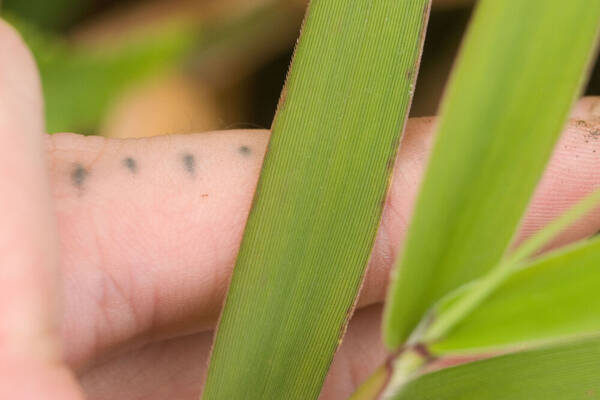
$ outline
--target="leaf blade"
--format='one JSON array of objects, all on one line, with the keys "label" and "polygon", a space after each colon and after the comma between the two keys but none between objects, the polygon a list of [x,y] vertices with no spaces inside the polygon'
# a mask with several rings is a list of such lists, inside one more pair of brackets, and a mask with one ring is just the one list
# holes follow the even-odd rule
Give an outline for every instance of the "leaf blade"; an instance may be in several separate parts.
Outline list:
[{"label": "leaf blade", "polygon": [[482,275],[499,261],[508,246],[556,141],[571,105],[583,82],[582,78],[597,36],[600,11],[600,1],[577,0],[568,4],[558,0],[506,1],[483,0],[479,4],[445,98],[437,138],[395,278],[392,283],[386,309],[384,335],[388,347],[395,348],[401,345],[415,327],[425,311],[444,295],[463,284]]},{"label": "leaf blade", "polygon": [[353,306],[375,236],[395,155],[408,112],[430,4],[429,0],[395,0],[371,1],[319,0],[310,5],[302,35],[274,125],[271,140],[224,309],[213,351],[204,398],[268,398],[303,399],[316,398]]},{"label": "leaf blade", "polygon": [[445,354],[457,352],[478,352],[510,346],[529,346],[551,341],[571,339],[575,336],[590,335],[600,333],[600,319],[597,314],[600,307],[600,294],[597,289],[600,285],[600,269],[597,264],[600,257],[600,239],[595,239],[588,242],[583,242],[541,258],[529,266],[522,268],[505,281],[497,290],[441,340],[431,345],[430,349],[437,354]]},{"label": "leaf blade", "polygon": [[500,400],[508,399],[517,400],[568,400],[597,398],[600,393],[600,365],[597,361],[600,357],[600,338],[594,338],[526,352],[511,354],[449,368],[421,376],[406,384],[401,391],[391,398],[398,400],[418,399],[422,400],[453,399],[469,400],[473,399]]},{"label": "leaf blade", "polygon": [[[529,260],[546,246],[558,233],[589,212],[598,205],[600,198],[600,190],[596,190],[572,207],[561,216],[536,233],[508,254],[492,269],[484,276],[463,286],[443,297],[429,312],[428,324],[421,328],[422,334],[419,339],[424,343],[433,343],[446,340],[456,326],[461,324],[464,320],[469,318],[474,310],[481,312],[478,308],[486,303],[493,293],[501,297],[503,292],[497,293],[498,288],[505,288],[507,280],[522,274],[523,268],[527,269],[532,264]],[[548,274],[546,270],[533,263],[535,269],[543,277]],[[556,304],[556,299],[547,296],[549,301]],[[530,285],[535,286],[537,282],[533,279]],[[577,257],[576,251],[570,260]],[[530,293],[526,290],[523,294],[526,296]],[[524,310],[527,307],[518,307]],[[564,251],[569,252],[569,247]]]}]

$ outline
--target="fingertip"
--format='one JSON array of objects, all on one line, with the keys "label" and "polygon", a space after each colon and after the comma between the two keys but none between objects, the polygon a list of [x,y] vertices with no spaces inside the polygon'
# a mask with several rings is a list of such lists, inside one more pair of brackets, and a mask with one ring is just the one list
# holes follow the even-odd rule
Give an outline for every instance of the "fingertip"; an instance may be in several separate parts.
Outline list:
[{"label": "fingertip", "polygon": [[53,336],[57,324],[55,320],[58,298],[56,291],[58,258],[55,223],[48,189],[43,130],[42,101],[40,85],[34,60],[20,36],[13,27],[0,19],[0,194],[0,208],[2,212],[2,230],[0,234],[0,266],[0,334],[4,353],[24,354],[38,359],[49,358],[58,353],[57,339]]},{"label": "fingertip", "polygon": [[16,29],[4,20],[0,19],[0,111],[4,114],[3,119],[8,119],[15,124],[25,125],[32,130],[42,132],[44,128],[43,123],[43,104],[41,86],[36,64],[32,54]]}]

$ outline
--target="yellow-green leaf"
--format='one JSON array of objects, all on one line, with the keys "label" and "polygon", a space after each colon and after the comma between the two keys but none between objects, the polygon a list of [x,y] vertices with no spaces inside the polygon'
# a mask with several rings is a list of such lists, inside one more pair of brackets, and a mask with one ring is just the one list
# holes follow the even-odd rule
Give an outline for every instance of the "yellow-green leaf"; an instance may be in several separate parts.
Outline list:
[{"label": "yellow-green leaf", "polygon": [[600,334],[600,252],[600,239],[594,239],[551,254],[514,273],[471,313],[443,338],[429,347],[437,354],[472,351],[478,352],[492,351],[509,346],[532,345],[550,341],[563,340],[577,336]]},{"label": "yellow-green leaf", "polygon": [[407,237],[403,254],[391,287],[385,318],[385,340],[389,347],[396,348],[405,341],[427,310],[444,295],[465,283],[481,276],[500,261],[510,242],[567,117],[568,112],[584,81],[586,69],[596,42],[600,17],[600,0],[481,0],[478,5],[444,101],[435,145]]},{"label": "yellow-green leaf", "polygon": [[214,345],[204,399],[312,399],[317,397],[352,310],[375,237],[393,163],[408,113],[429,10],[429,0],[312,0],[275,122],[271,139]]},{"label": "yellow-green leaf", "polygon": [[400,392],[390,398],[397,400],[449,400],[453,399],[470,400],[581,400],[600,398],[600,340],[598,337],[520,353],[507,355],[450,368],[427,374],[407,383]]}]

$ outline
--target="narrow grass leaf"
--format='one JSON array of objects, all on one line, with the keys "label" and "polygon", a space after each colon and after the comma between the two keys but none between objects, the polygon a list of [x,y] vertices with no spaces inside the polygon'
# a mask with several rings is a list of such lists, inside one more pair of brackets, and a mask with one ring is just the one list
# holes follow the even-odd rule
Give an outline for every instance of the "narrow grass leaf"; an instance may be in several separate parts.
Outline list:
[{"label": "narrow grass leaf", "polygon": [[495,267],[484,276],[463,286],[443,297],[428,314],[422,325],[421,334],[417,340],[427,343],[438,341],[446,337],[451,330],[464,319],[493,293],[513,274],[521,269],[527,260],[543,249],[560,232],[593,209],[598,206],[600,199],[600,190],[596,190],[578,203],[561,216],[536,233],[501,260]]},{"label": "narrow grass leaf", "polygon": [[600,397],[600,362],[600,338],[590,338],[583,340],[525,352],[506,355],[445,369],[422,376],[406,384],[401,391],[391,398],[398,400],[429,400],[450,399],[473,400],[571,400],[596,399]]},{"label": "narrow grass leaf", "polygon": [[481,0],[478,5],[444,101],[436,142],[406,241],[402,257],[392,284],[386,309],[384,336],[388,347],[397,348],[407,339],[427,309],[447,293],[485,273],[499,262],[508,246],[554,146],[572,104],[580,91],[596,40],[600,18],[600,0],[575,0],[567,2],[559,0]]},{"label": "narrow grass leaf", "polygon": [[378,227],[390,175],[410,104],[430,5],[428,0],[312,0],[273,128],[273,132],[216,337],[204,393],[204,399],[317,399],[328,369],[352,311]]},{"label": "narrow grass leaf", "polygon": [[515,272],[488,297],[470,314],[437,342],[430,345],[430,350],[437,354],[444,354],[456,352],[475,352],[488,351],[509,346],[529,346],[551,341],[563,340],[577,336],[600,334],[600,240],[594,239],[588,242],[583,242],[543,257],[532,264]]}]

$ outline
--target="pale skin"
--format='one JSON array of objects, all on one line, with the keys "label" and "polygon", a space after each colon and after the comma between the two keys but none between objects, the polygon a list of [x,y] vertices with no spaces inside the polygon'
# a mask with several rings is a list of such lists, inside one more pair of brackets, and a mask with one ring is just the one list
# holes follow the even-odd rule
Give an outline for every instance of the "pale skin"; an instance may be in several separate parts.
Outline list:
[{"label": "pale skin", "polygon": [[[230,131],[135,140],[113,140],[69,134],[45,135],[39,79],[29,52],[12,29],[0,21],[0,282],[0,398],[29,399],[196,399],[201,391],[212,335],[220,311],[269,138],[267,131]],[[434,118],[409,120],[370,264],[356,312],[324,386],[322,399],[345,399],[366,376],[386,358],[380,339],[380,315],[390,268],[402,242],[429,149]],[[600,141],[594,136],[600,119],[600,101],[587,97],[578,103],[522,224],[519,240],[546,224],[600,183]],[[563,233],[554,246],[591,235],[600,229],[600,213],[594,212]]]}]

